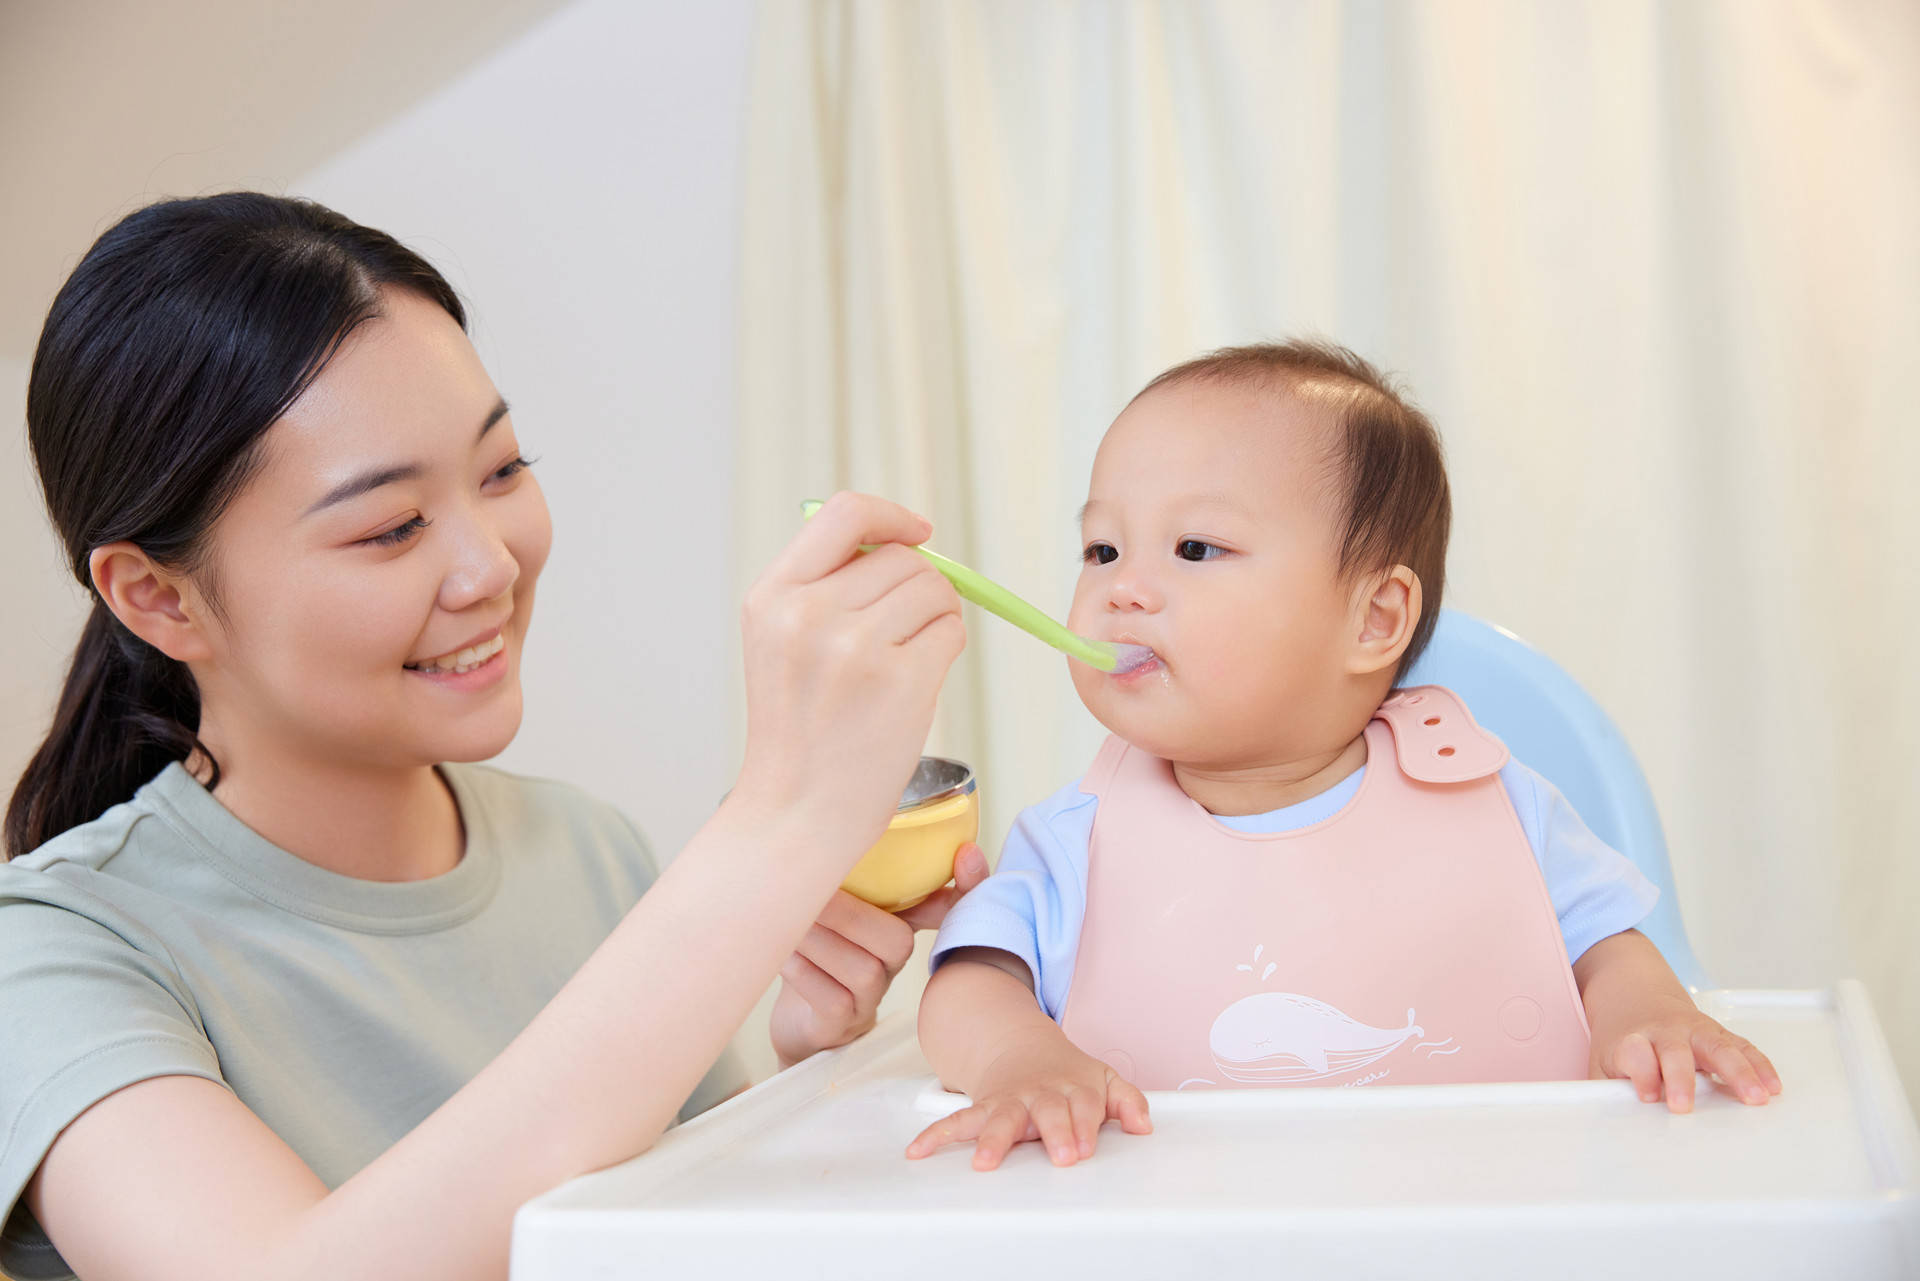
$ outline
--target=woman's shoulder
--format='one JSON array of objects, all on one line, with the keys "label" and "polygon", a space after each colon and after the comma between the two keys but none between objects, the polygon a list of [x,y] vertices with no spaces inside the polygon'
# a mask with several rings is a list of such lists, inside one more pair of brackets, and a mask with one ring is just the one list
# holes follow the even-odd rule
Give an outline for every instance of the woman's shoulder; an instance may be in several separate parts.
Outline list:
[{"label": "woman's shoulder", "polygon": [[71,886],[103,885],[133,873],[132,865],[166,860],[181,853],[186,837],[166,821],[164,807],[158,800],[177,764],[163,771],[128,800],[112,806],[95,818],[63,831],[41,845],[0,864],[0,901],[34,900],[45,896],[34,891],[55,884]]}]

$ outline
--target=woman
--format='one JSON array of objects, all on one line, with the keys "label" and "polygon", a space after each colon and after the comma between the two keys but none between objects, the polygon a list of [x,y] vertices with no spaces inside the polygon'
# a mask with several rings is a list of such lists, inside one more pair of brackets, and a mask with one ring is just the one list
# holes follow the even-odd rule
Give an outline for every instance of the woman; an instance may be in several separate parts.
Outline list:
[{"label": "woman", "polygon": [[[907,923],[835,893],[837,882],[882,829],[919,755],[942,677],[965,641],[953,590],[905,545],[928,537],[926,521],[880,500],[842,495],[806,526],[750,592],[743,618],[750,727],[744,767],[726,802],[656,881],[642,839],[618,813],[570,788],[471,765],[504,749],[521,720],[520,659],[551,524],[507,410],[466,339],[462,306],[440,274],[390,238],[310,203],[238,193],[141,209],[102,236],[55,299],[30,374],[28,430],[48,505],[78,577],[96,596],[49,736],[13,794],[0,884],[0,1201],[7,1213],[0,1268],[23,1278],[467,1278],[504,1274],[514,1208],[565,1179],[644,1151],[672,1121],[741,1085],[726,1042],[776,971],[784,976],[773,1037],[783,1063],[856,1036],[944,896]],[[985,873],[971,848],[962,886]]]}]

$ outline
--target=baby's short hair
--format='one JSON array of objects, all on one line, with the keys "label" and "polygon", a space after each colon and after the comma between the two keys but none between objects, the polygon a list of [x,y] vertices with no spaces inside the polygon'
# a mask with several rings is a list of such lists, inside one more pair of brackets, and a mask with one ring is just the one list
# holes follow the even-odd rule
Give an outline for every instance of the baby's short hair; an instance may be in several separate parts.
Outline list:
[{"label": "baby's short hair", "polygon": [[1169,369],[1152,380],[1139,395],[1167,385],[1200,381],[1236,383],[1267,382],[1294,393],[1309,392],[1332,411],[1331,467],[1341,489],[1336,510],[1340,575],[1345,579],[1406,565],[1419,578],[1423,598],[1421,616],[1393,678],[1397,686],[1431,639],[1440,608],[1451,519],[1450,492],[1440,438],[1429,420],[1379,369],[1349,349],[1327,341],[1295,340],[1224,348]]}]

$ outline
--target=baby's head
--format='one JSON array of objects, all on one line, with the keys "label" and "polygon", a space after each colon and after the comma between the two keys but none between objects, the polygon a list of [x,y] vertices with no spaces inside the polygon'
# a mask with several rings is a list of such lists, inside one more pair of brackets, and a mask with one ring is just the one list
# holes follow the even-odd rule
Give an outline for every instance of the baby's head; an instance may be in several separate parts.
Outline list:
[{"label": "baby's head", "polygon": [[1085,636],[1152,646],[1161,661],[1118,678],[1072,663],[1074,685],[1087,707],[1107,728],[1154,755],[1195,767],[1248,768],[1339,750],[1352,741],[1428,641],[1440,605],[1451,501],[1439,440],[1429,421],[1362,358],[1329,343],[1292,342],[1226,349],[1171,369],[1148,384],[1112,424],[1097,453],[1082,521],[1083,562],[1069,624]]}]

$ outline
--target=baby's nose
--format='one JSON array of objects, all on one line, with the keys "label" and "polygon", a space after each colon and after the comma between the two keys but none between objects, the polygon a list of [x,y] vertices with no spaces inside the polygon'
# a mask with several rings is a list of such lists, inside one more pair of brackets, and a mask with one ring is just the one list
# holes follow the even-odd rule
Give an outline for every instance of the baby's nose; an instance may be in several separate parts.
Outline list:
[{"label": "baby's nose", "polygon": [[1148,576],[1137,571],[1128,571],[1114,575],[1109,584],[1108,609],[1118,612],[1155,611],[1161,607],[1162,596]]}]

